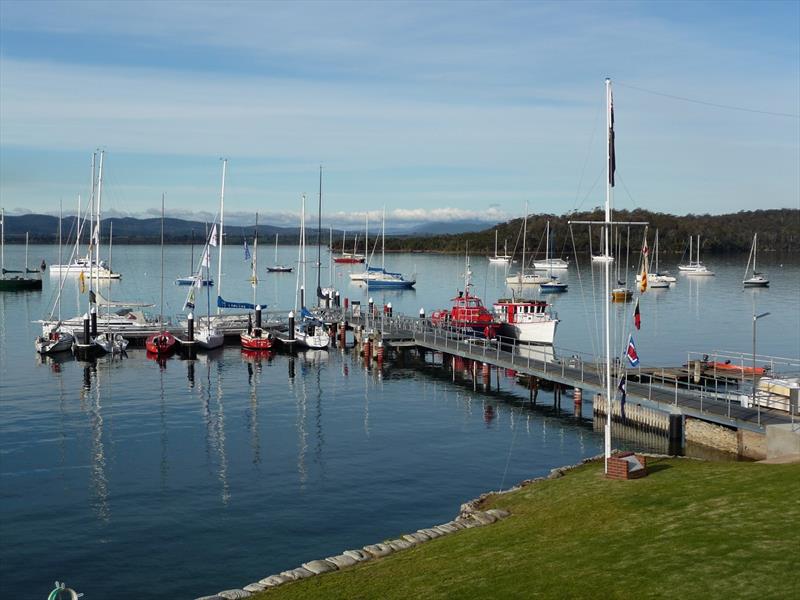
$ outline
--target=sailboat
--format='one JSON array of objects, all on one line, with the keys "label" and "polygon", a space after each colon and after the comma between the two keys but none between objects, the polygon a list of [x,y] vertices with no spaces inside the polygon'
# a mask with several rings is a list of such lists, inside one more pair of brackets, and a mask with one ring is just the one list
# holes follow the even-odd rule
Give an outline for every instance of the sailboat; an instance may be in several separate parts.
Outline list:
[{"label": "sailboat", "polygon": [[550,245],[550,223],[548,220],[546,230],[546,257],[544,263],[548,265],[548,273],[549,281],[543,282],[540,285],[540,291],[543,293],[557,293],[566,292],[568,289],[568,284],[559,281],[558,278],[553,275],[553,268],[561,268],[554,265],[561,264],[554,261],[560,261],[566,265],[566,263],[560,259],[550,259],[549,255]]},{"label": "sailboat", "polygon": [[385,269],[385,208],[384,206],[382,224],[382,266],[379,268],[369,267],[370,275],[367,280],[367,285],[368,289],[412,289],[416,283],[416,279],[413,275],[411,279],[407,279],[400,273],[394,272],[390,272]]},{"label": "sailboat", "polygon": [[[78,211],[76,217],[78,224],[76,237],[74,259],[66,264],[50,265],[50,275],[63,274],[87,275],[91,270],[95,279],[120,279],[122,274],[113,272],[104,261],[100,261],[98,253],[93,257],[91,252],[92,240],[99,239],[100,223],[100,202],[102,190],[102,178],[104,158],[104,151],[100,151],[99,172],[96,168],[97,153],[92,153],[91,170],[91,192],[89,204],[86,209],[89,214],[89,231],[90,241],[87,254],[84,258],[80,254],[80,241],[86,218],[81,219],[81,200],[78,196]],[[94,212],[95,198],[97,210]]]},{"label": "sailboat", "polygon": [[272,266],[268,266],[267,269],[268,272],[278,273],[283,272],[292,272],[293,267],[284,265],[278,263],[278,235],[276,232],[275,239],[275,264]]},{"label": "sailboat", "polygon": [[527,224],[528,206],[527,200],[525,206],[525,212],[523,222],[523,236],[522,257],[520,270],[517,274],[506,276],[506,283],[512,285],[519,285],[540,284],[551,280],[549,278],[534,273],[528,274],[525,273],[526,259]]},{"label": "sailboat", "polygon": [[357,264],[365,262],[365,256],[357,254],[357,236],[356,236],[352,253],[347,253],[345,249],[346,235],[346,231],[343,230],[342,245],[342,252],[340,256],[333,258],[333,262],[341,264]]},{"label": "sailboat", "polygon": [[[591,260],[598,263],[613,262],[615,257],[604,253],[599,255],[592,255]],[[604,246],[604,237],[605,233],[604,229],[601,229],[600,240],[600,249],[602,250]],[[590,237],[591,235],[591,228],[590,231]]]},{"label": "sailboat", "polygon": [[[63,284],[63,279],[59,273],[59,287],[56,300],[58,311],[58,321],[50,330],[47,335],[43,335],[36,338],[34,344],[36,350],[41,354],[52,354],[70,350],[74,341],[74,336],[69,332],[61,330],[61,296]],[[59,263],[62,259],[62,211],[60,204],[59,219]]]},{"label": "sailboat", "polygon": [[[0,291],[27,291],[42,290],[42,284],[41,274],[34,278],[28,277],[29,274],[40,273],[40,270],[28,269],[28,234],[26,231],[25,256],[25,267],[24,271],[18,270],[10,270],[5,268],[4,248],[5,242],[5,237],[4,230],[5,226],[4,209],[0,209],[0,272],[2,276],[0,278]],[[7,274],[12,274],[12,277],[7,277]]]},{"label": "sailboat", "polygon": [[305,202],[306,198],[303,194],[301,204],[301,220],[300,233],[299,264],[295,310],[297,314],[299,306],[299,318],[295,324],[294,336],[297,346],[310,349],[327,349],[330,342],[330,338],[324,327],[324,323],[317,318],[306,308],[305,302],[306,265]]},{"label": "sailboat", "polygon": [[684,265],[678,267],[688,276],[714,276],[715,274],[704,265],[700,260],[700,236],[699,233],[697,237],[696,256],[697,256],[696,261],[692,264],[691,257],[691,236],[690,239],[690,263],[687,269]]},{"label": "sailboat", "polygon": [[[118,354],[123,355],[129,345],[129,341],[119,332],[115,333],[111,331],[110,316],[110,312],[106,306],[106,324],[105,331],[99,332],[95,339],[95,343],[101,347],[104,351],[113,355]],[[109,270],[111,263],[111,250],[113,242],[113,221],[109,225]],[[100,294],[100,281],[97,279],[96,297],[98,309],[102,304],[103,297]],[[110,286],[110,280],[107,280],[108,285]]]},{"label": "sailboat", "polygon": [[553,270],[566,270],[569,266],[568,262],[561,258],[550,258],[550,222],[548,219],[546,226],[546,256],[544,261],[534,261],[533,264],[535,269],[552,271]]},{"label": "sailboat", "polygon": [[[206,285],[206,317],[205,322],[200,321],[194,333],[194,339],[198,346],[206,350],[210,350],[222,346],[224,342],[224,334],[218,331],[212,322],[210,310],[211,306],[210,289]],[[185,306],[194,308],[193,296],[194,289],[202,287],[201,281],[211,279],[210,275],[211,269],[211,245],[215,230],[209,235],[208,230],[206,225],[206,239],[203,253],[197,273],[193,277],[195,282],[193,290],[189,294]]]},{"label": "sailboat", "polygon": [[[205,278],[199,278],[196,274],[177,278],[175,282],[178,285],[193,285],[198,286],[198,280],[199,282],[199,286],[213,286],[214,282],[212,278],[208,276]],[[194,251],[195,239],[194,228],[191,231],[191,245],[190,268],[191,273],[194,269]]]},{"label": "sailboat", "polygon": [[511,260],[513,257],[507,254],[507,240],[504,240],[504,251],[503,255],[498,255],[498,231],[496,228],[495,233],[495,245],[494,256],[488,257],[489,262],[493,264],[508,264]]},{"label": "sailboat", "polygon": [[[274,338],[272,334],[264,330],[261,325],[261,315],[260,306],[256,305],[256,316],[255,325],[251,327],[248,322],[248,329],[240,334],[240,341],[243,350],[267,350],[273,347],[274,342]],[[253,289],[253,303],[256,303],[258,284],[257,258],[258,254],[258,214],[256,214],[254,238],[251,267],[251,285]]]},{"label": "sailboat", "polygon": [[165,358],[174,352],[177,342],[176,338],[164,327],[163,318],[163,309],[164,287],[163,283],[164,267],[164,194],[162,194],[161,229],[161,292],[160,297],[159,332],[151,335],[147,338],[145,344],[147,352],[159,358]]},{"label": "sailboat", "polygon": [[[754,233],[750,254],[746,268],[743,283],[744,287],[769,287],[769,280],[764,273],[761,273],[756,270],[757,238],[757,233]],[[748,279],[747,274],[750,267],[751,259],[752,261],[752,274]]]},{"label": "sailboat", "polygon": [[[351,281],[367,281],[372,275],[369,269],[369,262],[366,260],[366,270],[354,273],[350,273],[349,277]],[[365,255],[369,253],[368,236],[369,213],[367,211],[365,215]],[[373,251],[369,258],[371,260],[374,253],[374,247]]]}]

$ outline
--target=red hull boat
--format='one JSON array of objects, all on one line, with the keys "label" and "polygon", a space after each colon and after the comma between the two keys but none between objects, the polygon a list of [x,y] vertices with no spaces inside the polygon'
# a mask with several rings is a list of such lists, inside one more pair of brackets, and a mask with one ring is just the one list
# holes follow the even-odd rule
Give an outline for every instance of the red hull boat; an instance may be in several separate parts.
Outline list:
[{"label": "red hull boat", "polygon": [[452,299],[453,305],[450,310],[445,309],[434,312],[431,316],[431,320],[434,325],[445,326],[465,330],[468,334],[489,339],[495,338],[499,325],[492,314],[483,304],[480,298],[471,294],[468,287],[466,293],[460,291],[458,296]]},{"label": "red hull boat", "polygon": [[242,348],[246,350],[253,350],[258,351],[271,349],[274,345],[275,341],[274,336],[270,333],[265,333],[262,329],[254,328],[250,333],[244,332],[240,334],[240,337]]},{"label": "red hull boat", "polygon": [[340,264],[360,264],[365,262],[364,257],[340,256],[342,257],[334,257],[334,262]]},{"label": "red hull boat", "polygon": [[148,337],[145,344],[148,353],[162,357],[168,356],[174,352],[177,343],[177,339],[172,334],[167,331],[163,331],[157,334],[154,334]]}]

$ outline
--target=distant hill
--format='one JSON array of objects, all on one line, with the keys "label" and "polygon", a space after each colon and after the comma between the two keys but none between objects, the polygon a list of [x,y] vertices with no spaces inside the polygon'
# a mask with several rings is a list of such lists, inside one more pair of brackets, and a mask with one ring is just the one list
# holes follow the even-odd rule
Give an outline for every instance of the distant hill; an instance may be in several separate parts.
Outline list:
[{"label": "distant hill", "polygon": [[[680,216],[642,210],[616,212],[614,218],[618,221],[645,221],[650,223],[648,235],[652,247],[655,228],[660,229],[660,248],[663,253],[680,253],[685,250],[689,235],[701,235],[702,253],[749,252],[754,231],[759,233],[759,251],[796,252],[800,250],[800,209],[767,209],[719,215],[692,215]],[[424,251],[454,253],[463,253],[467,241],[472,254],[488,254],[494,251],[494,230],[498,229],[500,245],[507,239],[509,252],[521,253],[522,218],[494,225],[469,221],[427,223],[416,226],[412,230],[387,232],[386,251]],[[551,222],[551,235],[555,255],[562,256],[573,254],[573,247],[568,220],[600,221],[603,217],[602,210],[558,215],[536,214],[528,216],[528,252],[544,252],[544,232],[547,221]],[[112,223],[114,244],[142,243],[159,244],[161,218],[114,218],[102,219],[102,241],[107,242]],[[29,214],[20,216],[6,216],[5,231],[6,243],[22,243],[28,231],[31,243],[53,243],[57,241],[58,218],[52,216]],[[166,244],[189,243],[194,229],[196,243],[203,243],[206,223],[167,217],[164,222]],[[259,225],[259,237],[265,244],[278,233],[282,243],[296,243],[300,237],[298,228],[277,227],[269,225]],[[244,234],[252,240],[253,226],[230,225],[225,228],[226,244],[241,244]],[[585,253],[590,251],[588,226],[573,226],[575,244],[574,251]],[[65,243],[74,243],[76,217],[66,217],[62,226]],[[631,248],[640,248],[643,228],[631,228]],[[591,251],[599,252],[599,226],[593,229]],[[334,230],[334,248],[341,248],[341,231]],[[316,244],[316,230],[312,227],[308,232],[309,244]],[[87,242],[89,234],[87,226],[82,233],[82,244]],[[322,238],[324,245],[329,241],[329,232],[323,229]]]}]

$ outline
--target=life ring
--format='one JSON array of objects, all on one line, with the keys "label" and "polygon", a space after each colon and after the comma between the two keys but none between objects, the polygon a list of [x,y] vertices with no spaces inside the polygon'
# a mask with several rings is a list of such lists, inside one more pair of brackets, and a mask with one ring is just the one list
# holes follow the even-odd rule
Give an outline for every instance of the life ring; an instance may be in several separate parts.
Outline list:
[{"label": "life ring", "polygon": [[[55,582],[55,589],[48,595],[48,600],[69,600],[77,600],[84,595],[83,594],[79,594],[71,588],[66,587],[64,583]],[[67,595],[66,598],[62,595],[62,592]]]}]

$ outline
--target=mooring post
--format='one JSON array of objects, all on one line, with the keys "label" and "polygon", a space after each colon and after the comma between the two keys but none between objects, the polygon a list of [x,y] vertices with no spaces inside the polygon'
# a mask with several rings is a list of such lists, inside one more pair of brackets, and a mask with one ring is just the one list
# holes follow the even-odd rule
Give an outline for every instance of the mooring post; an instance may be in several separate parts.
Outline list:
[{"label": "mooring post", "polygon": [[93,305],[90,310],[91,328],[91,337],[93,338],[97,336],[97,310]]},{"label": "mooring post", "polygon": [[262,319],[262,308],[260,304],[255,306],[255,328],[257,329],[261,329]]},{"label": "mooring post", "polygon": [[90,341],[90,319],[88,313],[84,313],[83,318],[83,341],[84,345],[88,345]]},{"label": "mooring post", "polygon": [[189,342],[194,342],[194,320],[193,313],[189,312],[187,319],[187,338]]},{"label": "mooring post", "polygon": [[575,416],[579,418],[582,414],[582,389],[576,386],[573,391],[574,411]]},{"label": "mooring post", "polygon": [[[295,316],[293,311],[290,311],[288,315],[289,339],[290,340],[295,340]],[[292,367],[293,369],[293,364]]]}]

